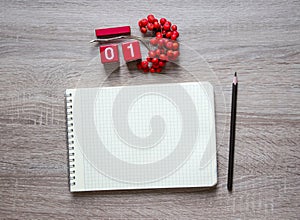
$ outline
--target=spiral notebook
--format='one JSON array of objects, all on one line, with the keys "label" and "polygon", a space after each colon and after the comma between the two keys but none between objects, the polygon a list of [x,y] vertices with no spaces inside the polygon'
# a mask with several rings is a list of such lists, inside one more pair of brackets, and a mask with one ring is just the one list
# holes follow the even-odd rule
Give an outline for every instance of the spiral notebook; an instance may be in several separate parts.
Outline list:
[{"label": "spiral notebook", "polygon": [[70,192],[84,191],[163,188],[202,187],[211,187],[217,183],[216,145],[214,98],[213,86],[207,82],[190,82],[188,83],[156,84],[151,85],[70,89],[66,90],[67,133],[68,139]]}]

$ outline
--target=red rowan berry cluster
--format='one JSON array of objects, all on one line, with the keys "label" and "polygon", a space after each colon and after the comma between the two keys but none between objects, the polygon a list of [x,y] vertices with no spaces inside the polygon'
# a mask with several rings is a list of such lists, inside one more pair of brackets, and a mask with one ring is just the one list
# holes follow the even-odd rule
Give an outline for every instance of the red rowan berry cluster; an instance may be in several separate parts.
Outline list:
[{"label": "red rowan berry cluster", "polygon": [[146,34],[149,30],[155,37],[150,40],[150,45],[151,43],[153,49],[149,51],[148,56],[145,60],[137,64],[138,69],[139,69],[146,73],[150,71],[152,73],[160,73],[165,65],[167,61],[175,61],[179,56],[179,44],[177,41],[179,34],[177,30],[177,26],[173,24],[165,18],[161,18],[159,21],[153,16],[155,15],[150,14],[145,18],[141,19],[138,23],[141,33]]}]

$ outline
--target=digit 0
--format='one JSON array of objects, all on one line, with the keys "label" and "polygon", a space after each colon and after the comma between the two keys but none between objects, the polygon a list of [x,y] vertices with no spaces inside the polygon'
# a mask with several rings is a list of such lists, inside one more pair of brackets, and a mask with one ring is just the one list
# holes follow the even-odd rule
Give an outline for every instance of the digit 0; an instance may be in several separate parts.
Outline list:
[{"label": "digit 0", "polygon": [[[107,47],[104,51],[105,57],[107,60],[112,60],[114,57],[114,52],[112,48],[111,47]],[[109,55],[110,53],[110,57]]]},{"label": "digit 0", "polygon": [[118,45],[116,44],[110,44],[112,45],[108,45],[100,46],[100,53],[101,61],[103,64],[113,62],[119,62]]}]

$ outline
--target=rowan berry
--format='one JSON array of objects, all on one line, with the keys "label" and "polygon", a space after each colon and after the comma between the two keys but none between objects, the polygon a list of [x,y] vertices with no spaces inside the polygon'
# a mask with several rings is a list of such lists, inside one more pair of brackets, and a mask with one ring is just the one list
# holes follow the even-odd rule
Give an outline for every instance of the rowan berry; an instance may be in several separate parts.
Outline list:
[{"label": "rowan berry", "polygon": [[147,16],[148,22],[153,23],[155,18],[154,15],[150,14]]},{"label": "rowan berry", "polygon": [[171,27],[172,31],[177,31],[177,26],[176,25],[172,25]]},{"label": "rowan berry", "polygon": [[141,26],[140,31],[145,34],[147,31],[148,30],[144,27],[142,27]]},{"label": "rowan berry", "polygon": [[156,49],[155,52],[156,56],[160,56],[161,54],[161,53],[160,49]]},{"label": "rowan berry", "polygon": [[148,61],[143,61],[142,60],[141,65],[143,69],[148,68]]},{"label": "rowan berry", "polygon": [[160,67],[156,69],[156,72],[159,73],[162,71],[162,67],[161,69]]},{"label": "rowan berry", "polygon": [[175,31],[172,31],[172,35],[176,35],[174,36],[179,37],[179,33],[176,29]]},{"label": "rowan berry", "polygon": [[160,60],[162,60],[166,61],[167,60],[167,56],[164,54],[160,54],[159,57]]},{"label": "rowan berry", "polygon": [[172,58],[173,56],[173,51],[172,50],[168,50],[167,52],[167,56],[168,58]]},{"label": "rowan berry", "polygon": [[170,40],[168,43],[167,41],[166,48],[168,49],[172,49],[173,48],[173,44]]},{"label": "rowan berry", "polygon": [[179,57],[180,53],[179,51],[173,51],[173,58],[176,59]]},{"label": "rowan berry", "polygon": [[172,45],[172,49],[174,50],[178,50],[179,46],[180,45],[176,42],[175,41]]},{"label": "rowan berry", "polygon": [[153,64],[157,64],[159,62],[158,58],[153,58],[152,61]]},{"label": "rowan berry", "polygon": [[151,23],[148,23],[147,26],[148,30],[152,31],[154,27],[155,26]]},{"label": "rowan berry", "polygon": [[171,40],[176,40],[177,38],[177,36],[173,34],[172,33]]},{"label": "rowan berry", "polygon": [[160,24],[163,25],[165,24],[167,20],[165,18],[161,18],[160,20]]},{"label": "rowan berry", "polygon": [[156,38],[152,38],[150,41],[150,42],[153,46],[156,45],[157,45],[158,41],[158,39]]},{"label": "rowan berry", "polygon": [[151,69],[150,67],[150,72],[153,73],[157,72],[154,70],[156,69],[152,67]]},{"label": "rowan berry", "polygon": [[141,24],[144,28],[148,23],[148,20],[144,18],[144,19],[141,20]]},{"label": "rowan berry", "polygon": [[158,63],[154,63],[153,62],[152,67],[156,69],[157,67],[158,69],[159,65]]},{"label": "rowan berry", "polygon": [[163,25],[164,30],[168,31],[166,30],[170,30],[171,25],[170,22],[167,21],[164,25],[164,27]]},{"label": "rowan berry", "polygon": [[162,38],[163,36],[161,32],[157,32],[156,35],[157,38]]},{"label": "rowan berry", "polygon": [[140,27],[142,27],[142,22],[143,21],[139,20],[138,25]]},{"label": "rowan berry", "polygon": [[159,61],[159,65],[160,67],[164,67],[165,66],[165,62],[161,61]]},{"label": "rowan berry", "polygon": [[148,73],[149,72],[149,68],[148,67],[143,69],[144,73]]},{"label": "rowan berry", "polygon": [[158,47],[162,48],[164,45],[164,38],[160,38],[157,43]]},{"label": "rowan berry", "polygon": [[158,22],[154,22],[153,24],[153,28],[156,29],[160,29],[160,24]]},{"label": "rowan berry", "polygon": [[172,34],[171,30],[170,32],[169,30],[166,34],[166,35],[167,38],[171,38]]},{"label": "rowan berry", "polygon": [[156,52],[154,51],[149,51],[148,54],[150,58],[154,58],[156,56]]}]

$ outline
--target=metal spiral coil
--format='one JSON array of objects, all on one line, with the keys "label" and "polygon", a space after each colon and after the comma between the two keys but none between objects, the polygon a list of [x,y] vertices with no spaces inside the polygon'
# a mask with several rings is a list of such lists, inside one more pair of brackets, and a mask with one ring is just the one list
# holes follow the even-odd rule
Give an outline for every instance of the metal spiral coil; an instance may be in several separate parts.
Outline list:
[{"label": "metal spiral coil", "polygon": [[74,186],[76,185],[75,176],[75,159],[74,140],[74,133],[73,127],[74,129],[73,116],[73,110],[72,112],[73,106],[72,93],[69,93],[65,95],[66,99],[66,104],[67,124],[67,133],[68,141],[67,139],[68,145],[68,149],[69,155],[68,153],[69,165],[69,176],[70,186]]}]

